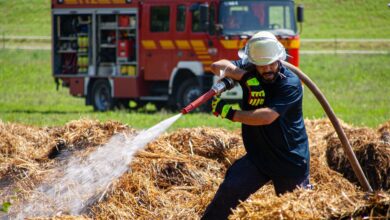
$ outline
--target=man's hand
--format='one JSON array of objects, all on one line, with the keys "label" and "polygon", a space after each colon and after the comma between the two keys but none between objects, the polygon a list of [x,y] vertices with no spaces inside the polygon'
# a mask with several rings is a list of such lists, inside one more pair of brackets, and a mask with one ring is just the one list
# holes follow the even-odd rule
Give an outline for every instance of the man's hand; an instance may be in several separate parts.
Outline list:
[{"label": "man's hand", "polygon": [[226,118],[230,120],[233,120],[234,114],[237,111],[233,109],[231,105],[226,104],[224,101],[219,98],[214,97],[212,101],[212,111],[215,116],[221,116],[221,118]]}]

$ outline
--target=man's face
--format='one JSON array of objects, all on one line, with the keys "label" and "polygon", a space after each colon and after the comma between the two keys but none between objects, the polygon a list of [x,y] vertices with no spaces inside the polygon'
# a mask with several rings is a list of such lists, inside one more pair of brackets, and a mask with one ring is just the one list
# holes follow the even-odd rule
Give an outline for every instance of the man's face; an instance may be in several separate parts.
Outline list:
[{"label": "man's face", "polygon": [[276,79],[278,72],[278,61],[276,61],[268,65],[262,66],[257,66],[256,64],[256,68],[258,72],[262,78],[264,80],[267,82],[272,82]]}]

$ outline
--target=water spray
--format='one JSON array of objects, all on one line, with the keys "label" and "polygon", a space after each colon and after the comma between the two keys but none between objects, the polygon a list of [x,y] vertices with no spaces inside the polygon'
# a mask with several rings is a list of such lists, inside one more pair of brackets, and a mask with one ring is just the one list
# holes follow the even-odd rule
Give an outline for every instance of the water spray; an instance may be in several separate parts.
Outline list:
[{"label": "water spray", "polygon": [[219,81],[219,82],[212,86],[212,88],[207,92],[194,101],[190,103],[190,104],[181,110],[181,112],[183,115],[188,113],[195,109],[201,105],[206,102],[214,96],[217,95],[219,95],[225,91],[233,88],[235,84],[233,80],[229,78],[224,78]]}]

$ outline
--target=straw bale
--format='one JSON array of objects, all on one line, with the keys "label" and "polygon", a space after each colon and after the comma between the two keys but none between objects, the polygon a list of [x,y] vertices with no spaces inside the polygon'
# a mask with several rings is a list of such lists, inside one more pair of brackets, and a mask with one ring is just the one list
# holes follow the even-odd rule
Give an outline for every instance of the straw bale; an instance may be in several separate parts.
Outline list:
[{"label": "straw bale", "polygon": [[60,215],[62,216],[49,217],[51,218],[45,217],[30,218],[26,218],[26,220],[91,220],[93,219],[86,216],[74,216]]},{"label": "straw bale", "polygon": [[379,126],[378,132],[381,134],[381,138],[380,136],[381,141],[385,142],[386,143],[390,143],[390,120],[386,122]]},{"label": "straw bale", "polygon": [[[238,157],[243,154],[243,149],[238,148],[238,146],[242,146],[242,141],[239,135],[229,132],[224,129],[208,128],[204,128],[181,129],[168,135],[163,136],[157,140],[156,145],[165,147],[168,149],[174,149],[182,154],[189,155],[197,155],[222,162],[228,166]],[[153,148],[149,150],[153,152]]]},{"label": "straw bale", "polygon": [[[84,147],[95,146],[104,143],[115,133],[121,132],[126,129],[131,133],[136,131],[118,122],[109,121],[104,123],[90,120],[79,120],[70,122],[62,127],[49,127],[43,128],[15,123],[4,123],[0,121],[0,204],[5,201],[14,200],[11,198],[22,198],[28,196],[33,189],[51,172],[47,172],[56,166],[62,165],[59,161],[49,160],[54,151],[57,155],[61,153],[60,150],[72,150]],[[61,143],[61,149],[59,149],[59,143]]]},{"label": "straw bale", "polygon": [[106,143],[110,137],[114,134],[128,129],[128,127],[118,122],[113,121],[109,121],[102,123],[96,120],[76,120],[67,123],[62,127],[53,128],[50,133],[57,141],[57,147],[70,149],[79,148],[84,148],[96,146]]},{"label": "straw bale", "polygon": [[[353,128],[345,130],[347,136],[350,141],[353,150],[367,178],[373,189],[377,190],[382,189],[386,190],[390,189],[390,143],[381,141],[380,134],[373,129],[365,128]],[[341,173],[349,180],[358,185],[360,185],[356,176],[343,150],[340,140],[333,134],[326,136],[327,144],[327,149],[326,153],[327,157],[327,161],[330,167],[331,168]]]},{"label": "straw bale", "polygon": [[53,143],[52,137],[48,133],[46,128],[40,128],[26,125],[10,123],[5,123],[0,120],[0,153],[3,157],[10,158],[15,157],[22,158],[26,160],[39,157],[45,154],[48,149]]},{"label": "straw bale", "polygon": [[[139,151],[129,166],[129,171],[111,185],[104,197],[88,209],[84,216],[59,216],[43,219],[199,219],[214,195],[228,167],[245,153],[239,131],[232,132],[215,128],[193,128],[191,129],[181,129],[164,135],[149,144],[146,149]],[[357,186],[329,167],[326,154],[329,142],[339,146],[333,127],[327,119],[306,120],[305,124],[308,133],[311,152],[311,183],[315,188],[311,190],[299,189],[281,196],[276,196],[272,184],[268,184],[238,206],[230,218],[235,219],[317,219],[362,217],[367,216],[373,218],[390,218],[389,192],[380,191],[368,196]],[[6,152],[0,151],[0,171],[8,177],[19,176],[19,180],[7,185],[25,190],[25,193],[15,194],[21,199],[28,196],[28,190],[45,180],[43,173],[60,164],[60,161],[49,157],[51,152],[58,148],[57,153],[70,150],[81,155],[89,153],[95,146],[106,143],[115,132],[136,132],[119,122],[110,122],[102,123],[90,120],[80,120],[67,123],[65,126],[41,129],[32,127],[25,134],[9,138],[7,143],[13,143]],[[375,132],[369,129],[357,129],[342,123],[348,134],[352,134],[351,143],[361,146],[369,142],[387,144],[383,141],[379,142],[381,131]],[[13,146],[23,146],[21,137],[34,136],[34,132],[41,132],[45,140],[29,137],[30,144],[27,149],[35,149],[35,153],[27,153]],[[6,201],[7,193],[0,191],[0,202]],[[12,127],[29,127],[24,125],[8,124]],[[6,178],[0,178],[0,186],[6,182]],[[1,131],[0,141],[6,138]],[[22,174],[27,171],[34,171],[28,175]],[[390,155],[387,151],[382,154]],[[374,152],[375,157],[380,157]]]}]

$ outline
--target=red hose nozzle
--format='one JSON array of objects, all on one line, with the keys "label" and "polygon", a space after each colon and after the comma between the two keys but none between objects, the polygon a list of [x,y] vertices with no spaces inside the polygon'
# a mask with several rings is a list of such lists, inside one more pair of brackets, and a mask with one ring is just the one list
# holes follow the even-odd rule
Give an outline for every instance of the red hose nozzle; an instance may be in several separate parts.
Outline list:
[{"label": "red hose nozzle", "polygon": [[234,86],[234,82],[232,79],[228,78],[223,78],[216,84],[207,92],[194,101],[184,108],[181,111],[182,114],[186,114],[188,113],[199,106],[207,101],[215,95],[218,94],[220,94],[225,91],[233,88]]},{"label": "red hose nozzle", "polygon": [[197,99],[181,110],[182,115],[183,114],[186,114],[198,107],[202,104],[206,102],[216,94],[216,93],[213,89],[210,90],[201,96]]}]

